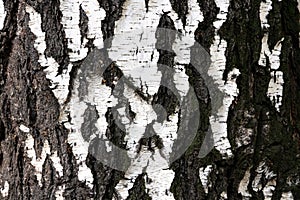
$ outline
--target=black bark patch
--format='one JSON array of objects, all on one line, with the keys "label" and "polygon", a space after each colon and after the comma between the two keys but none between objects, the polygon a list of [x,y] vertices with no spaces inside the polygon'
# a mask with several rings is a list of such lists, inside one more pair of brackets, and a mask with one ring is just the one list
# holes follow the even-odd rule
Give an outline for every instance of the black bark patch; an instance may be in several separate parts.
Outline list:
[{"label": "black bark patch", "polygon": [[[115,1],[107,0],[98,0],[98,1],[100,5],[106,12],[106,16],[104,20],[102,20],[102,24],[101,29],[102,29],[103,37],[104,41],[109,41],[106,39],[113,37],[114,35],[115,22],[122,16],[122,6],[124,5],[125,1],[126,0],[113,0]],[[111,45],[110,42],[106,44],[108,48]]]},{"label": "black bark patch", "polygon": [[145,181],[144,178],[147,175],[145,174],[140,174],[136,179],[132,188],[128,191],[129,193],[129,195],[126,200],[150,200],[152,199],[148,194],[146,191]]},{"label": "black bark patch", "polygon": [[[174,11],[178,14],[178,18],[182,21],[183,25],[184,28],[186,25],[186,16],[188,13],[188,0],[170,0],[170,2]],[[199,11],[200,13],[200,10]]]}]

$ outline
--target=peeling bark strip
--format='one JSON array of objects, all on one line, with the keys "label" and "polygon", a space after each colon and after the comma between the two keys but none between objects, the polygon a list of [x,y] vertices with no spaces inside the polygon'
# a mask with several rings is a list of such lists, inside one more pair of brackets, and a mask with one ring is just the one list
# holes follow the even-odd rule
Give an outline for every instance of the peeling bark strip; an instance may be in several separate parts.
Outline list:
[{"label": "peeling bark strip", "polygon": [[[8,1],[0,0],[0,199],[189,199],[193,200],[206,199],[300,199],[300,106],[298,102],[300,97],[299,4],[296,0],[233,0],[182,0],[97,0],[50,0],[36,1],[30,0]],[[165,157],[184,140],[185,136],[176,133],[186,114],[179,109],[177,95],[183,97],[191,92],[192,87],[199,102],[194,105],[200,109],[199,126],[193,142],[185,153],[169,167]],[[93,156],[97,152],[106,152],[107,159],[119,159],[124,163],[128,162],[128,157],[109,155],[117,148],[128,149],[128,155],[134,156],[139,151],[139,160],[124,172],[116,170],[102,163]],[[196,43],[200,44],[211,54],[211,65],[198,70],[193,64],[204,56],[189,48]],[[159,49],[157,27],[164,27],[174,30],[176,37],[168,37],[167,43],[174,52]],[[157,110],[165,109],[168,120],[162,121],[164,115],[153,109],[152,104],[162,104]],[[142,40],[144,46],[128,49],[137,38]],[[208,153],[210,144],[214,144],[214,149],[204,157],[201,153],[206,149]],[[161,87],[163,77],[168,79],[167,87]],[[149,133],[151,137],[140,139],[143,132]],[[132,84],[120,83],[126,76]],[[155,164],[167,167],[160,170]],[[205,137],[209,131],[213,133],[211,137]],[[164,123],[151,123],[157,119]],[[162,130],[162,134],[152,135]],[[149,157],[154,159],[148,163]]]}]

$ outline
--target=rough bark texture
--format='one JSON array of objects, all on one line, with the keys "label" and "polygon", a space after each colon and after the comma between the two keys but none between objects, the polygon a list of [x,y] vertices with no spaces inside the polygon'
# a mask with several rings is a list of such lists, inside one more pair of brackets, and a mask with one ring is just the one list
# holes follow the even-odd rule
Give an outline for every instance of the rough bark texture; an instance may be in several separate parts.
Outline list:
[{"label": "rough bark texture", "polygon": [[[295,0],[272,0],[272,8],[267,18],[270,26],[267,30],[261,27],[259,13],[261,0],[231,0],[226,20],[218,31],[220,38],[227,42],[226,55],[226,66],[223,76],[224,80],[230,79],[229,72],[236,68],[241,72],[236,81],[239,93],[229,108],[227,123],[227,132],[233,156],[225,158],[214,148],[205,158],[199,158],[200,149],[209,126],[209,118],[211,114],[211,103],[209,91],[203,78],[191,65],[186,65],[185,69],[191,86],[195,89],[201,113],[200,126],[193,143],[185,153],[169,167],[176,173],[170,188],[175,200],[226,199],[267,199],[263,190],[269,184],[274,185],[270,199],[275,200],[280,199],[284,193],[291,192],[294,199],[300,199],[300,61],[299,38],[299,11]],[[33,44],[36,37],[29,28],[29,14],[25,12],[27,4],[31,6],[41,15],[42,22],[41,26],[45,34],[46,48],[45,55],[54,58],[59,65],[56,74],[60,74],[71,63],[68,53],[67,41],[61,21],[60,0],[33,1],[29,0],[3,0],[6,14],[3,28],[0,33],[0,188],[5,188],[5,181],[9,184],[8,194],[0,193],[0,199],[108,199],[119,198],[115,188],[119,181],[124,178],[124,173],[104,165],[91,155],[86,158],[86,164],[91,170],[94,182],[92,188],[78,178],[79,164],[68,141],[69,131],[60,120],[60,114],[62,107],[50,88],[51,84],[38,60],[39,56]],[[270,64],[267,57],[266,67],[259,65],[259,61],[263,37],[265,32],[269,33],[268,45],[271,50],[283,36],[279,70],[283,72],[284,83],[283,87],[282,104],[279,111],[275,108],[274,104],[267,95],[268,87],[271,77]],[[215,28],[213,23],[217,18],[219,10],[214,0],[198,1],[204,18],[195,32],[195,40],[209,51],[214,39]],[[99,4],[107,13],[102,23],[103,39],[113,36],[115,23],[120,17],[126,1],[120,0],[98,0]],[[37,158],[42,156],[43,147],[48,143],[50,147],[50,152],[43,161],[41,184],[35,174],[35,167],[26,153],[26,141],[29,133],[20,129],[21,124],[28,126],[34,141],[34,148]],[[142,173],[134,180],[127,199],[151,199],[145,184],[150,181],[146,173]],[[106,114],[108,126],[106,135],[115,145],[124,148],[124,133],[116,125],[110,109]],[[160,87],[153,103],[159,103],[165,107],[168,115],[174,113],[177,103],[175,97],[165,87]],[[188,10],[187,1],[171,0],[171,6],[185,26]],[[113,78],[122,76],[121,70],[113,63],[104,74],[107,85],[113,87]],[[174,66],[173,53],[160,51],[159,63],[170,67]],[[82,38],[86,37],[88,18],[80,6],[80,29]],[[174,29],[174,23],[167,13],[162,13],[158,26]],[[208,176],[207,191],[200,179],[199,169],[205,169],[208,165],[212,169]],[[69,88],[71,94],[73,82],[81,66],[82,60],[72,63],[74,67],[70,74],[71,78]],[[63,169],[63,175],[59,176],[53,160],[50,156],[56,154]],[[94,120],[98,118],[94,107],[90,106],[85,112],[85,116]],[[249,134],[245,129],[252,129],[248,143],[237,145],[237,141],[242,140]],[[241,192],[240,185],[245,182],[248,196]],[[94,48],[91,40],[87,45],[90,51]],[[55,195],[63,187],[62,198]],[[94,126],[92,121],[82,126]],[[171,76],[165,71],[163,76]],[[91,136],[85,133],[86,140]],[[266,165],[267,171],[261,168]],[[149,1],[146,0],[147,10]],[[159,140],[154,137],[148,139]],[[103,54],[108,53],[103,49]]]}]

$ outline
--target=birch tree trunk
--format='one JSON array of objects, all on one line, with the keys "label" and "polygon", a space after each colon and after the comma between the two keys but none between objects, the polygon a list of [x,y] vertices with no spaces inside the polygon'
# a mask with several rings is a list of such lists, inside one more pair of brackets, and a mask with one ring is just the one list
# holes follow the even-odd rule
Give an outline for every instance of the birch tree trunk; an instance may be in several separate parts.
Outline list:
[{"label": "birch tree trunk", "polygon": [[[284,199],[300,199],[300,103],[299,1],[291,0],[160,0],[0,0],[0,195],[0,199],[161,199],[191,200],[210,199]],[[150,160],[160,164],[163,153],[170,146],[169,150],[173,151],[183,145],[186,135],[176,134],[184,118],[176,94],[187,94],[193,90],[197,100],[196,107],[201,112],[196,121],[199,125],[192,141],[182,155],[167,167],[151,169]],[[150,153],[150,158],[143,167],[132,165],[124,170],[118,169],[107,163],[116,162],[126,165],[129,159],[127,155],[118,157],[110,153],[119,148],[131,152]],[[134,140],[135,128],[139,123],[145,132],[158,132],[151,120],[154,115],[170,135],[154,135]],[[175,50],[171,52],[156,48],[159,42],[158,28],[172,30],[164,42]],[[191,64],[207,54],[210,58],[209,66],[201,65],[201,71]],[[122,77],[127,77],[135,89],[131,94],[125,83],[121,84],[120,95],[115,92]],[[139,38],[149,46],[140,46],[132,53],[128,49],[135,37]],[[151,110],[153,104],[159,104],[166,111],[165,116]],[[200,44],[206,53],[194,51],[188,47]],[[160,80],[167,77],[170,88],[162,86]],[[118,123],[119,118],[126,118],[126,123]],[[101,159],[94,155],[101,151]],[[114,56],[123,51],[121,57]],[[187,122],[186,127],[194,125]]]}]

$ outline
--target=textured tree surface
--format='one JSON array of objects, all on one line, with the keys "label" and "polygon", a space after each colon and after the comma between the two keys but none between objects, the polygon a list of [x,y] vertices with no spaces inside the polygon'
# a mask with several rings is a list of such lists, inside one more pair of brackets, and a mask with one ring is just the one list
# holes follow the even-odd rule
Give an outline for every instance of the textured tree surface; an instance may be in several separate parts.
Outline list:
[{"label": "textured tree surface", "polygon": [[[178,200],[223,199],[273,199],[300,199],[300,61],[299,38],[299,6],[296,0],[274,0],[270,1],[250,0],[233,0],[229,1],[199,0],[193,2],[203,17],[197,24],[194,34],[194,40],[203,46],[212,57],[218,53],[213,47],[217,37],[219,41],[219,47],[226,43],[223,63],[225,67],[220,78],[223,84],[236,78],[238,94],[230,103],[227,112],[225,139],[229,141],[229,148],[223,150],[215,140],[215,148],[203,158],[199,154],[202,144],[212,122],[211,117],[215,112],[212,108],[214,93],[208,86],[206,74],[200,74],[189,64],[182,64],[190,84],[196,92],[201,114],[199,128],[193,142],[185,153],[170,166],[169,170],[174,174],[171,178],[172,182],[164,188],[165,192],[161,197],[155,196],[156,188],[151,177],[145,172],[131,179],[127,191],[127,199],[174,199]],[[123,199],[117,186],[120,181],[128,179],[126,174],[103,164],[90,153],[79,161],[75,152],[76,145],[70,143],[69,136],[72,130],[68,126],[72,120],[72,115],[63,115],[65,106],[72,101],[77,76],[91,76],[82,67],[87,58],[76,54],[76,48],[72,49],[68,31],[63,21],[64,13],[62,6],[73,1],[51,0],[2,0],[0,12],[0,107],[0,199]],[[74,46],[79,42],[89,52],[93,51],[101,42],[115,35],[116,22],[122,17],[122,13],[131,1],[121,0],[98,0],[96,6],[106,11],[95,38],[91,34],[89,22],[92,18],[82,2],[78,7],[79,31]],[[173,13],[177,13],[177,19],[172,18],[167,10],[159,9],[157,26],[176,30],[175,19],[188,28],[188,14],[192,5],[189,0],[169,0]],[[107,124],[106,137],[119,147],[126,148],[124,141],[125,133],[116,126],[111,108],[107,108],[105,115]],[[166,110],[168,115],[175,114],[176,99],[166,88],[160,87],[152,103],[160,103]],[[97,80],[113,90],[115,78],[120,78],[123,73],[122,68],[113,62]],[[58,89],[46,74],[53,73],[57,76],[69,74],[68,82],[65,86],[65,99],[62,103],[54,91]],[[85,123],[81,127],[83,137],[90,138],[89,132],[85,132],[85,127],[91,127],[99,117],[95,106],[89,105],[84,112]],[[163,64],[171,68],[175,65],[174,54],[160,50],[158,64]],[[34,22],[44,33],[45,49],[42,56],[38,49],[36,41],[41,36],[35,34],[31,26]],[[58,66],[52,70],[42,64],[41,56],[54,59]],[[220,1],[229,5],[227,14],[219,28],[216,23],[223,12]],[[140,141],[141,145],[148,146],[154,140],[157,148],[160,144],[160,139],[154,136],[145,141]],[[276,83],[276,78],[283,81],[279,86],[279,93],[273,94],[270,82]],[[144,12],[151,13],[153,0],[142,2]],[[267,25],[263,25],[262,16],[262,5],[271,5],[265,18]],[[99,52],[99,58],[103,57],[102,63],[111,63],[104,59],[109,42]],[[40,16],[40,25],[32,20],[31,9]],[[86,174],[81,166],[86,166],[92,177],[81,178],[79,174]],[[142,90],[138,95],[144,99],[148,99]],[[280,45],[278,60],[273,58]],[[261,53],[266,46],[271,53]],[[232,70],[239,70],[238,74],[232,76]],[[135,114],[128,105],[128,108],[134,119]],[[90,87],[80,82],[80,87]],[[169,178],[160,176],[161,180]],[[96,63],[95,68],[101,65]]]}]

